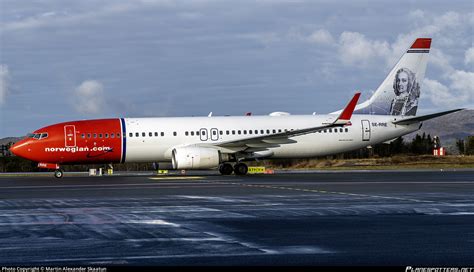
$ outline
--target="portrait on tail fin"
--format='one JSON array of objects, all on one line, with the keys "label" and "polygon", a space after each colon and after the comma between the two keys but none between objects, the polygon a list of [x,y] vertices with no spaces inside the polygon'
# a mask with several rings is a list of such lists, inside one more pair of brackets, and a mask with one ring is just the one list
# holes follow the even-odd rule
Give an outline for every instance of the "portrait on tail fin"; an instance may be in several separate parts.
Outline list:
[{"label": "portrait on tail fin", "polygon": [[418,103],[418,99],[420,95],[420,88],[419,84],[416,79],[416,75],[410,69],[406,68],[400,68],[396,73],[395,78],[393,84],[393,89],[396,96],[392,99],[390,110],[390,115],[414,116],[416,113]]}]

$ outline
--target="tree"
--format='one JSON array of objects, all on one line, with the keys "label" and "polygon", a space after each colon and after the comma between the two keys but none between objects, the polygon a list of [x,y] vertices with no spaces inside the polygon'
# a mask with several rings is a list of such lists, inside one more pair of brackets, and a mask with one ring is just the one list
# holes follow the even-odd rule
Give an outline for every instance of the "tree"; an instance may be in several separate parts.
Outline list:
[{"label": "tree", "polygon": [[474,136],[468,136],[466,141],[465,150],[465,154],[470,155],[474,155]]},{"label": "tree", "polygon": [[456,147],[458,148],[459,152],[461,155],[464,154],[465,154],[465,144],[464,140],[460,139],[457,139],[456,142]]}]

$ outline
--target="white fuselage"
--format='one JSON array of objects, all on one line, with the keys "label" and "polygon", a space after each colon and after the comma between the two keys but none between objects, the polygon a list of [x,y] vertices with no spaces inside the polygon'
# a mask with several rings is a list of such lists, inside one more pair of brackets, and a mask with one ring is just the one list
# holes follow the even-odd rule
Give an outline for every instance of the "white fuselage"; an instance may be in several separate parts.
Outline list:
[{"label": "white fuselage", "polygon": [[[175,147],[194,145],[207,145],[212,146],[218,143],[277,133],[287,130],[294,130],[320,126],[329,120],[333,120],[338,116],[330,114],[331,115],[295,115],[273,116],[246,116],[200,117],[143,118],[125,118],[126,143],[125,162],[171,162],[172,152]],[[334,154],[354,150],[375,144],[391,140],[419,129],[420,123],[409,125],[396,125],[391,122],[400,118],[395,116],[379,115],[353,115],[351,119],[351,125],[338,128],[334,128],[304,135],[291,137],[296,142],[268,148],[271,155],[267,158],[303,158]]]}]

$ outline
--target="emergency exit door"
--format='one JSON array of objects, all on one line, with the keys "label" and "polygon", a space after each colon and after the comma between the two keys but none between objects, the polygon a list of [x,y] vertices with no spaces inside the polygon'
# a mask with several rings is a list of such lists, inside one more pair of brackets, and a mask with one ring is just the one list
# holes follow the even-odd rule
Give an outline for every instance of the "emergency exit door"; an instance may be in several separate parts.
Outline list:
[{"label": "emergency exit door", "polygon": [[370,139],[371,134],[370,123],[368,120],[362,120],[362,140],[365,141],[369,141]]},{"label": "emergency exit door", "polygon": [[64,125],[65,141],[65,147],[75,147],[76,145],[76,139],[75,126],[73,125],[66,125],[65,127]]}]

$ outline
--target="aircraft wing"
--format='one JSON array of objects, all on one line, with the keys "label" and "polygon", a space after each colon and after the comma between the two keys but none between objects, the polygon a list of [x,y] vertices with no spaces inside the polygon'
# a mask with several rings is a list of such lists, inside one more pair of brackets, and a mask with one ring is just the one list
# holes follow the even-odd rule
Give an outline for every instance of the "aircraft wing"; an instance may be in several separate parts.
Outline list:
[{"label": "aircraft wing", "polygon": [[277,133],[266,135],[250,137],[231,141],[222,142],[214,144],[203,144],[208,146],[210,145],[223,148],[227,148],[239,151],[253,152],[263,150],[273,147],[277,147],[283,144],[289,144],[297,142],[289,138],[293,137],[317,132],[324,129],[335,127],[341,127],[350,123],[350,119],[360,96],[360,93],[356,93],[343,111],[334,121],[330,121],[319,126],[312,127],[301,129],[293,130]]},{"label": "aircraft wing", "polygon": [[401,125],[409,125],[415,123],[421,122],[427,120],[441,116],[459,111],[463,110],[465,109],[454,109],[456,110],[451,110],[437,113],[419,116],[412,117],[398,120],[397,121],[393,121],[394,124]]}]

